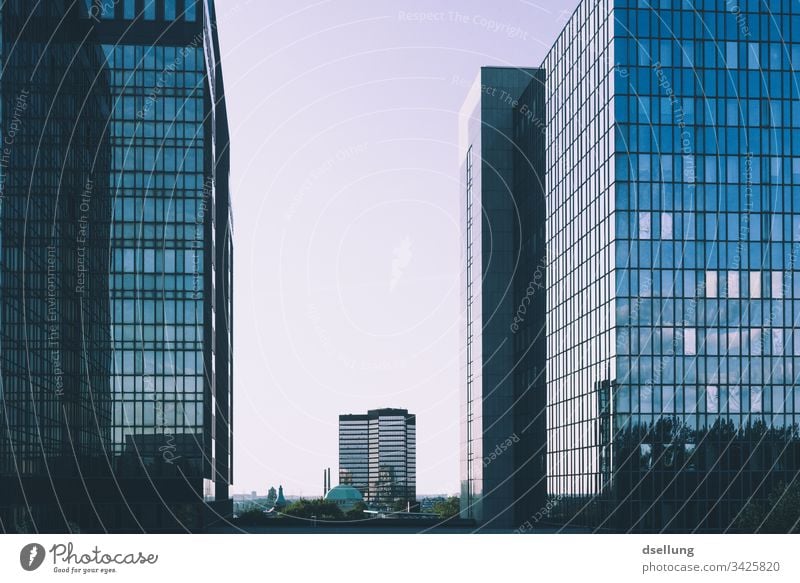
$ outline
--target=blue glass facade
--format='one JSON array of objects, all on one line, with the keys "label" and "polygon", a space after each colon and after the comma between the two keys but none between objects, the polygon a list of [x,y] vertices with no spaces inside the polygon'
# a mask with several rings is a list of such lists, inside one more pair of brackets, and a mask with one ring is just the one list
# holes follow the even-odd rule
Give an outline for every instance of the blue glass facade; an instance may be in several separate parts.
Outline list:
[{"label": "blue glass facade", "polygon": [[226,503],[232,478],[231,309],[231,222],[228,189],[228,135],[213,2],[153,2],[154,12],[133,2],[89,7],[95,38],[103,47],[110,76],[111,113],[109,117],[112,206],[109,285],[112,329],[112,450],[117,474],[128,477],[128,499],[142,498],[142,505],[131,514],[167,524],[175,522],[193,529],[203,521],[197,500]]},{"label": "blue glass facade", "polygon": [[558,503],[556,510],[563,511],[571,498],[582,500],[603,494],[608,489],[612,462],[611,437],[607,413],[614,370],[615,329],[613,315],[614,248],[613,153],[613,53],[611,45],[614,28],[609,0],[581,4],[545,59],[547,127],[547,322],[547,494]]},{"label": "blue glass facade", "polygon": [[559,500],[559,516],[568,523],[622,531],[718,531],[755,529],[742,522],[750,505],[796,479],[800,468],[800,391],[800,340],[794,326],[800,316],[800,274],[795,261],[800,242],[800,143],[797,139],[800,111],[795,73],[800,57],[800,8],[789,2],[740,2],[735,11],[722,2],[640,2],[611,0],[581,4],[547,57],[548,169],[548,493]]}]

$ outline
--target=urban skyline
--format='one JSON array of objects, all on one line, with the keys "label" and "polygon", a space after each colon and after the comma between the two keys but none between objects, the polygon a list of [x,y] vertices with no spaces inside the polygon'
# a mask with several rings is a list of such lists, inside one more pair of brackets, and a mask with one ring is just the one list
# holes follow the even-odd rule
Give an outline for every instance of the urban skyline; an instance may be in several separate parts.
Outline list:
[{"label": "urban skyline", "polygon": [[[319,495],[319,468],[337,465],[338,413],[390,406],[406,408],[418,416],[417,488],[420,493],[459,493],[460,209],[458,179],[458,133],[461,105],[482,66],[538,65],[574,8],[559,2],[443,2],[400,5],[389,1],[320,3],[278,1],[269,3],[218,0],[232,143],[232,182],[236,235],[235,335],[237,388],[236,415],[236,492],[260,491],[280,481],[288,494]],[[444,12],[444,20],[423,19]],[[502,30],[488,23],[507,24]]]},{"label": "urban skyline", "polygon": [[[567,13],[521,2],[502,21],[476,12],[391,9],[380,3],[350,14],[326,3],[295,6],[278,19],[258,3],[240,2],[219,19],[214,1],[176,0],[26,4],[13,0],[2,5],[2,213],[0,478],[11,495],[0,501],[2,529],[200,530],[233,518],[232,494],[281,484],[289,495],[319,492],[318,470],[339,457],[339,483],[356,485],[374,507],[416,501],[417,492],[460,492],[460,520],[482,530],[537,530],[530,522],[603,531],[744,531],[768,499],[800,478],[796,251],[800,239],[797,65],[800,11],[785,0],[732,7],[707,2],[583,1]],[[509,23],[515,10],[547,12],[546,42]],[[333,11],[345,21],[286,44],[294,17],[311,26]],[[351,27],[371,29],[365,46],[340,39],[317,67],[318,47]],[[419,35],[431,42],[456,39],[466,47],[401,45],[393,35]],[[235,35],[242,18],[263,24],[270,34]],[[491,57],[485,37],[463,33],[476,28],[508,42]],[[229,59],[250,42],[278,48]],[[255,72],[269,63],[270,90]],[[409,92],[418,83],[438,90]]]}]

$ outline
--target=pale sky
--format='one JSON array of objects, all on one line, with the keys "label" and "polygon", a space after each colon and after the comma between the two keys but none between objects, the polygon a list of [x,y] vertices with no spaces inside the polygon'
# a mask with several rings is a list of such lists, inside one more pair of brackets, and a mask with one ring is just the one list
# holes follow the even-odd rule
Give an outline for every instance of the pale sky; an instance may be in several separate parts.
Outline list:
[{"label": "pale sky", "polygon": [[338,415],[382,407],[406,408],[417,415],[417,493],[422,494],[458,492],[459,405],[459,254],[458,111],[481,66],[538,66],[578,0],[455,0],[428,2],[396,0],[216,0],[231,134],[235,259],[234,493],[266,490],[281,483],[288,495],[322,495],[322,468],[332,467],[332,484],[338,484]]}]

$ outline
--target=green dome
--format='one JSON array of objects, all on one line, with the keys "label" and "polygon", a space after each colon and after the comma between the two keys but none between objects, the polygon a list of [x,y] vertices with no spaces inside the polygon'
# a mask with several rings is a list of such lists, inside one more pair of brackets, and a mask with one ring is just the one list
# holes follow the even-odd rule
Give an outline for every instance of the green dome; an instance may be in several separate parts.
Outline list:
[{"label": "green dome", "polygon": [[340,484],[328,491],[324,497],[325,500],[339,503],[344,502],[356,503],[357,502],[363,501],[363,497],[359,490],[354,487],[348,485]]}]

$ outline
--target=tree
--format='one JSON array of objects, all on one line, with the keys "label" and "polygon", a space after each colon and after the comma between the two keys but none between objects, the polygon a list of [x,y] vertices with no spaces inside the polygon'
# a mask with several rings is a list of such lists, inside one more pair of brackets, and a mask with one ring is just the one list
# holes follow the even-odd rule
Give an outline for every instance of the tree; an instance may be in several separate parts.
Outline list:
[{"label": "tree", "polygon": [[337,504],[321,499],[303,499],[301,498],[288,506],[281,512],[288,517],[304,518],[308,519],[315,517],[320,520],[340,520],[345,517]]},{"label": "tree", "polygon": [[363,520],[365,517],[364,510],[366,510],[366,505],[362,502],[357,502],[354,507],[354,508],[346,512],[344,516],[346,520]]},{"label": "tree", "polygon": [[779,534],[800,533],[800,481],[795,481],[788,487],[782,482],[777,485],[769,495],[766,502],[750,502],[745,508],[735,523],[736,528],[749,533],[774,533]]},{"label": "tree", "polygon": [[272,508],[275,504],[277,500],[277,493],[274,487],[270,487],[268,493],[266,501],[266,508]]},{"label": "tree", "polygon": [[435,513],[437,514],[443,519],[454,517],[459,515],[460,509],[460,498],[456,496],[452,496],[443,501],[439,501],[434,504],[432,508]]},{"label": "tree", "polygon": [[408,508],[408,501],[399,498],[395,499],[392,505],[392,510],[396,512],[405,512]]}]

